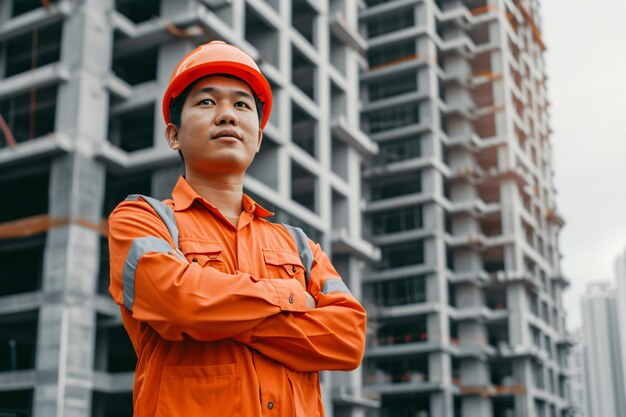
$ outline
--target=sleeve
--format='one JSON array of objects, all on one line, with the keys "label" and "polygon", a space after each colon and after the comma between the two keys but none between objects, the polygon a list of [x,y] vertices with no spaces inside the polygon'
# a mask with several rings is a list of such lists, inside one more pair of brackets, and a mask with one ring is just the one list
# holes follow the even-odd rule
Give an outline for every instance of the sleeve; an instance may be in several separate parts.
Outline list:
[{"label": "sleeve", "polygon": [[267,318],[282,312],[306,312],[306,297],[304,289],[297,281],[278,279],[258,279],[246,273],[227,274],[210,267],[201,267],[195,263],[189,263],[175,247],[166,225],[148,203],[141,201],[124,201],[114,210],[109,220],[109,240],[111,273],[110,292],[115,302],[127,309],[135,320],[147,322],[165,339],[176,341],[182,339],[184,334],[201,341],[212,341],[226,339],[252,328]]},{"label": "sleeve", "polygon": [[360,365],[364,353],[366,326],[366,312],[341,279],[325,253],[321,250],[320,246],[309,241],[314,254],[314,261],[310,273],[309,290],[317,302],[317,307],[304,313],[296,312],[276,315],[265,319],[252,329],[234,337],[238,341],[283,364],[293,370],[302,372],[328,370],[354,370]]}]

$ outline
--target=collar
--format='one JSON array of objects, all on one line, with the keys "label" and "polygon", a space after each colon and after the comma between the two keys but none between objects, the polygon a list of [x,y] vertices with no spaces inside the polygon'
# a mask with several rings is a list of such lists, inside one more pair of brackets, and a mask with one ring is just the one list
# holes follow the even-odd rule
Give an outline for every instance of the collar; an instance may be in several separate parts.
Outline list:
[{"label": "collar", "polygon": [[[196,193],[183,176],[180,176],[179,179],[172,192],[172,196],[174,203],[175,211],[183,211],[188,209],[192,205],[195,200],[200,200],[206,207],[215,212],[220,212],[217,208]],[[267,210],[257,203],[250,197],[244,193],[242,196],[242,205],[245,212],[253,214],[259,218],[263,218],[274,215],[274,213]]]}]

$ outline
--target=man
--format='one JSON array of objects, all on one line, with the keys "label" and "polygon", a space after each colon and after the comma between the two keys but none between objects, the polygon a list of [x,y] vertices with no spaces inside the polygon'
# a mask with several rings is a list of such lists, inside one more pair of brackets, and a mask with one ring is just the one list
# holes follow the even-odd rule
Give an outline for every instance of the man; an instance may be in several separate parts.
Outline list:
[{"label": "man", "polygon": [[162,101],[168,145],[183,156],[186,175],[180,178],[172,193],[172,199],[162,202],[143,196],[132,195],[112,212],[109,223],[111,274],[110,293],[121,307],[122,319],[138,356],[133,397],[135,416],[181,417],[204,416],[323,416],[318,372],[322,370],[352,370],[360,365],[364,347],[366,317],[364,309],[350,293],[323,251],[298,229],[262,220],[271,214],[243,193],[243,177],[262,143],[262,131],[269,118],[272,101],[271,88],[252,59],[235,47],[216,40],[194,49],[178,64]]}]

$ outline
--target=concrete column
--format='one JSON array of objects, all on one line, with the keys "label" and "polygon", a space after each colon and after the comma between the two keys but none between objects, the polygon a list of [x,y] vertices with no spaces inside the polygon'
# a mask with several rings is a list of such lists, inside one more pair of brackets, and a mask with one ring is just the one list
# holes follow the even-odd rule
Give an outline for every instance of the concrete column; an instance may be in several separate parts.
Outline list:
[{"label": "concrete column", "polygon": [[483,291],[479,288],[473,285],[460,285],[456,287],[456,306],[460,309],[464,308],[479,307],[483,306],[485,302],[484,297]]},{"label": "concrete column", "polygon": [[453,416],[453,396],[450,390],[435,392],[430,395],[430,410],[429,417],[446,417]]},{"label": "concrete column", "polygon": [[528,325],[529,303],[523,286],[519,285],[516,285],[507,287],[507,300],[509,315],[509,342],[511,346],[530,346],[531,342],[528,330]]},{"label": "concrete column", "polygon": [[[317,135],[318,159],[320,169],[317,186],[318,212],[322,219],[327,219],[325,234],[329,235],[332,229],[330,220],[332,216],[332,192],[329,175],[331,171],[331,134],[330,121],[332,117],[331,112],[331,85],[327,65],[322,65],[314,62],[315,68],[315,82],[317,90],[315,94],[316,103],[321,113],[325,115],[317,120]],[[328,13],[317,16],[314,20],[313,35],[317,42],[317,51],[321,62],[329,62],[329,43],[325,41],[328,37],[329,28]]]},{"label": "concrete column", "polygon": [[515,409],[515,417],[535,417],[534,398],[535,395],[534,382],[532,375],[531,362],[528,360],[515,360],[513,370],[514,379],[524,386],[526,390],[526,395],[517,395],[514,397]]},{"label": "concrete column", "polygon": [[[12,8],[12,2],[6,1],[0,3],[0,25],[9,20],[11,16]],[[0,79],[5,78],[5,73],[7,53],[7,48],[3,48],[0,52]]]},{"label": "concrete column", "polygon": [[493,414],[492,403],[490,398],[484,398],[480,396],[462,397],[461,404],[462,416],[470,416],[491,417]]},{"label": "concrete column", "polygon": [[67,225],[49,230],[47,234],[43,278],[44,307],[40,310],[36,362],[38,381],[34,394],[33,407],[35,417],[60,416],[90,416],[95,336],[95,322],[94,299],[98,280],[100,235],[95,226],[101,221],[105,171],[101,165],[89,158],[95,145],[106,140],[108,104],[108,93],[104,81],[110,68],[112,41],[108,15],[113,6],[110,0],[85,0],[76,4],[77,9],[64,21],[61,61],[70,72],[70,79],[59,87],[56,116],[56,131],[71,139],[73,150],[67,155],[53,161],[51,171],[49,201],[49,215],[54,218],[67,219]]},{"label": "concrete column", "polygon": [[81,224],[97,224],[100,220],[104,190],[104,169],[98,163],[74,152],[53,162],[50,189],[50,216],[60,218],[69,218],[70,225],[49,230],[47,237],[44,263],[43,290],[46,303],[40,310],[36,368],[42,380],[35,389],[33,413],[36,417],[59,416],[89,416],[91,408],[91,382],[93,375],[95,332],[96,327],[94,300],[98,277],[100,236],[98,232]]}]

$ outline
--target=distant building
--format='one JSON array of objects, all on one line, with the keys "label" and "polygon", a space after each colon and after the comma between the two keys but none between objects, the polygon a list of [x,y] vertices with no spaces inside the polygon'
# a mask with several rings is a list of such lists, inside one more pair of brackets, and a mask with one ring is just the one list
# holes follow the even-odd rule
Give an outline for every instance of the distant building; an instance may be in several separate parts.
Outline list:
[{"label": "distant building", "polygon": [[570,341],[567,336],[562,295],[569,282],[561,273],[558,234],[563,222],[557,210],[552,174],[550,132],[540,2],[523,0],[366,0],[367,7],[360,12],[360,25],[368,43],[367,66],[361,73],[362,129],[379,145],[379,154],[364,174],[366,209],[365,235],[381,249],[382,259],[364,278],[363,294],[376,334],[371,335],[363,368],[365,388],[381,395],[381,417],[566,417],[572,413],[568,368]]},{"label": "distant building", "polygon": [[584,349],[582,330],[573,333],[573,338],[575,342],[571,350],[570,361],[570,375],[573,411],[570,417],[588,417],[586,393],[587,386],[585,380],[586,374],[585,347]]},{"label": "distant building", "polygon": [[587,395],[587,403],[588,417],[626,417],[626,393],[624,383],[622,352],[618,314],[617,297],[615,290],[608,282],[590,284],[586,293],[581,299],[582,309],[584,354],[586,366],[584,370]]},{"label": "distant building", "polygon": [[617,287],[617,298],[619,325],[621,340],[621,352],[622,360],[625,385],[626,390],[626,247],[621,254],[616,257],[614,267],[615,265],[615,276]]}]

